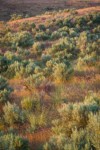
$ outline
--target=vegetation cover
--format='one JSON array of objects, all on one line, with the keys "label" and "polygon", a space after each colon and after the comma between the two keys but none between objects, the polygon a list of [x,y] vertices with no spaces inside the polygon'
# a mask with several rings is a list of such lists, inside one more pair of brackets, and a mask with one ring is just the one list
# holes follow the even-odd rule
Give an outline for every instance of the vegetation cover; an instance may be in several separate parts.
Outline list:
[{"label": "vegetation cover", "polygon": [[100,84],[99,86],[100,78],[100,12],[96,11],[85,13],[81,13],[76,10],[73,9],[69,10],[60,10],[59,12],[53,11],[55,12],[46,13],[42,16],[50,15],[55,17],[39,22],[35,23],[31,18],[30,21],[18,20],[19,21],[0,22],[0,150],[100,150]]}]

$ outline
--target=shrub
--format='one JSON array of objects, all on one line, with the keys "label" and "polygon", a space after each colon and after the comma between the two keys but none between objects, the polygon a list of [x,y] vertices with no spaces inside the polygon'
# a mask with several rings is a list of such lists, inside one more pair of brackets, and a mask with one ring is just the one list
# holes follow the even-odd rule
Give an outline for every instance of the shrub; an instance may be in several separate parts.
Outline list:
[{"label": "shrub", "polygon": [[83,33],[82,31],[79,37],[78,42],[77,42],[79,47],[81,51],[84,51],[86,48],[87,43],[88,39],[88,34],[87,36],[88,33],[84,31]]},{"label": "shrub", "polygon": [[39,128],[42,127],[46,126],[46,123],[47,121],[45,112],[41,112],[41,113],[34,115],[36,114],[29,114],[28,120],[30,124],[31,130],[34,131]]},{"label": "shrub", "polygon": [[11,17],[10,21],[18,20],[23,18],[23,16],[22,15],[12,14]]},{"label": "shrub", "polygon": [[95,104],[99,106],[100,106],[100,98],[95,94],[97,93],[92,93],[92,92],[91,90],[85,98],[84,101],[85,104]]},{"label": "shrub", "polygon": [[54,79],[57,83],[62,82],[64,82],[69,79],[69,76],[70,78],[73,71],[72,67],[70,66],[66,66],[68,65],[64,63],[60,63],[55,65],[54,64],[53,71],[54,71],[53,74]]},{"label": "shrub", "polygon": [[31,31],[37,26],[33,23],[24,22],[22,23],[21,24],[19,28],[19,30],[24,31]]},{"label": "shrub", "polygon": [[9,65],[7,58],[3,56],[0,56],[0,74],[6,71],[8,67],[8,63]]},{"label": "shrub", "polygon": [[44,49],[45,48],[43,43],[37,42],[35,42],[31,50],[33,54],[40,55],[42,54],[42,52]]},{"label": "shrub", "polygon": [[53,121],[53,125],[52,129],[53,135],[49,140],[44,146],[44,149],[47,150],[51,150],[55,149],[60,150],[76,150],[91,149],[95,149],[99,150],[100,145],[99,138],[100,122],[100,118],[99,120],[100,113],[99,109],[95,111],[93,110],[89,110],[88,107],[93,106],[97,106],[100,108],[98,105],[100,101],[96,94],[94,94],[90,93],[89,95],[85,97],[85,99],[83,103],[81,102],[77,104],[66,104],[58,109],[61,116],[61,118]]},{"label": "shrub", "polygon": [[[66,150],[64,148],[67,140],[66,139],[65,135],[61,134],[58,136],[52,136],[49,141],[49,142],[44,145],[44,150]],[[68,149],[67,148],[67,150],[68,150]]]},{"label": "shrub", "polygon": [[91,16],[93,16],[93,23],[99,23],[100,21],[100,12],[96,12],[98,13],[95,13]]},{"label": "shrub", "polygon": [[[30,73],[30,75],[33,74],[34,70],[36,66],[37,65],[33,62],[35,61],[28,60],[30,61],[26,61],[20,62],[16,61],[12,64],[10,66],[8,70],[7,69],[7,74],[8,72],[9,76],[14,77],[14,76],[21,77],[25,77],[29,76]],[[11,74],[10,72],[11,70]]]},{"label": "shrub", "polygon": [[85,18],[83,16],[78,18],[75,20],[75,23],[81,26],[84,26],[86,23],[87,22]]},{"label": "shrub", "polygon": [[41,24],[40,24],[38,28],[39,28],[40,31],[45,31],[46,29],[45,25]]},{"label": "shrub", "polygon": [[13,64],[15,61],[19,61],[20,62],[21,61],[21,57],[19,55],[17,56],[18,55],[13,52],[9,51],[8,51],[6,52],[5,52],[4,56],[6,57],[9,63],[9,64]]},{"label": "shrub", "polygon": [[0,77],[0,102],[2,102],[2,103],[7,101],[9,98],[9,96],[12,90],[9,86],[6,79],[1,76]]},{"label": "shrub", "polygon": [[34,74],[27,78],[26,82],[30,88],[31,90],[35,88],[33,87],[39,87],[45,79],[45,77],[42,72],[40,73],[38,73]]},{"label": "shrub", "polygon": [[46,54],[42,55],[42,62],[45,64],[47,64],[45,63],[51,59],[51,56],[49,55],[44,55]]},{"label": "shrub", "polygon": [[40,100],[39,96],[35,95],[34,96],[25,98],[21,101],[21,104],[22,108],[26,110],[27,111],[34,111],[34,112],[39,110],[40,108]]},{"label": "shrub", "polygon": [[36,34],[34,38],[36,41],[45,41],[49,39],[49,35],[44,32],[40,32]]},{"label": "shrub", "polygon": [[13,33],[9,32],[5,35],[4,39],[4,43],[6,46],[10,46],[14,49],[16,49],[19,45],[19,47],[23,47],[32,46],[33,44],[33,38],[31,34],[29,32],[25,31],[20,31],[22,32]]},{"label": "shrub", "polygon": [[22,59],[25,58],[29,57],[31,53],[28,49],[26,49],[18,47],[17,49],[18,57]]},{"label": "shrub", "polygon": [[33,106],[33,102],[30,98],[26,98],[22,100],[21,103],[22,108],[28,111],[32,110]]},{"label": "shrub", "polygon": [[56,25],[61,28],[62,26],[63,28],[63,20],[60,19],[56,21]]},{"label": "shrub", "polygon": [[22,111],[20,109],[15,103],[13,104],[12,104],[8,102],[9,103],[5,104],[5,106],[3,108],[4,114],[4,118],[6,123],[12,126],[15,124],[13,123],[19,123],[23,122],[24,115]]},{"label": "shrub", "polygon": [[0,149],[7,150],[29,150],[29,143],[27,139],[23,138],[22,137],[12,133],[4,134],[0,133]]},{"label": "shrub", "polygon": [[63,26],[72,27],[73,27],[73,22],[72,24],[70,17],[69,19],[65,19],[63,22]]},{"label": "shrub", "polygon": [[91,142],[91,143],[96,150],[99,150],[100,146],[99,138],[100,124],[100,120],[99,115],[100,117],[100,112],[95,114],[90,113],[92,114],[89,114],[89,119],[87,127],[87,131],[89,134],[89,138]]},{"label": "shrub", "polygon": [[51,37],[51,40],[56,40],[60,38],[60,33],[58,31],[54,31],[51,35],[50,39]]},{"label": "shrub", "polygon": [[24,32],[17,33],[16,37],[17,35],[18,37],[18,39],[14,41],[17,42],[18,46],[23,47],[32,46],[33,44],[33,39],[32,35],[28,32],[26,31],[22,31]]},{"label": "shrub", "polygon": [[75,40],[68,38],[61,38],[56,44],[52,45],[52,48],[50,49],[50,53],[54,55],[54,54],[58,54],[62,52],[63,56],[67,57],[69,59],[76,59],[78,55],[79,51],[79,49],[75,46],[76,44]]}]

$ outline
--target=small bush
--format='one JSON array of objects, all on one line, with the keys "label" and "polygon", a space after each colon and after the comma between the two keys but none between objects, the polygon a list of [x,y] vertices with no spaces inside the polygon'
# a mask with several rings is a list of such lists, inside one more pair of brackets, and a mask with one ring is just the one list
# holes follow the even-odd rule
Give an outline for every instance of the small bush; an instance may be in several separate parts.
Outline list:
[{"label": "small bush", "polygon": [[28,118],[28,120],[30,124],[31,130],[34,131],[39,128],[42,127],[46,126],[47,121],[46,116],[47,115],[43,112],[39,113],[38,115],[30,114]]},{"label": "small bush", "polygon": [[46,29],[45,25],[41,24],[40,24],[38,28],[39,28],[40,31],[46,31]]},{"label": "small bush", "polygon": [[44,32],[40,32],[36,34],[34,38],[36,41],[45,41],[49,39],[50,38],[49,35]]},{"label": "small bush", "polygon": [[34,112],[39,110],[40,108],[40,101],[39,96],[33,95],[35,96],[24,98],[21,102],[21,104],[22,108],[26,110],[27,111],[32,111],[30,112],[34,111]]},{"label": "small bush", "polygon": [[22,137],[12,133],[4,134],[0,133],[0,149],[5,150],[29,150],[29,143],[27,139],[23,138]]},{"label": "small bush", "polygon": [[9,87],[9,86],[6,79],[1,76],[0,77],[0,102],[3,103],[7,101],[8,101],[9,97],[9,96],[12,91],[11,87]]},{"label": "small bush", "polygon": [[45,48],[43,43],[37,42],[35,42],[31,50],[33,54],[37,55],[41,55],[43,50],[45,49],[43,48]]},{"label": "small bush", "polygon": [[9,62],[8,61],[6,57],[2,56],[0,56],[0,74],[6,71],[8,67]]},{"label": "small bush", "polygon": [[4,43],[6,46],[10,46],[14,49],[16,49],[18,47],[26,47],[34,45],[33,44],[33,38],[31,34],[27,31],[23,31],[15,33],[8,32],[3,39]]},{"label": "small bush", "polygon": [[57,64],[53,67],[54,73],[53,72],[54,79],[57,83],[62,82],[64,82],[70,78],[68,77],[71,77],[72,72],[73,74],[73,70],[71,66],[70,67],[68,66],[64,63],[60,63],[58,64]]},{"label": "small bush", "polygon": [[6,123],[12,126],[15,124],[13,123],[19,123],[23,122],[24,115],[22,111],[20,110],[19,106],[15,105],[17,104],[12,104],[8,102],[9,103],[5,104],[5,106],[3,108],[4,114],[4,118]]}]

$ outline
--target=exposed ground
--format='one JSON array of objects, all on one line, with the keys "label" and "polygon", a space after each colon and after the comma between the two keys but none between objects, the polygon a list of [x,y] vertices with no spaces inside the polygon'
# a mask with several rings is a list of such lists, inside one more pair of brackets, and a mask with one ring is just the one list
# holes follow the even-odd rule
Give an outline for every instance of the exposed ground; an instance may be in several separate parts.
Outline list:
[{"label": "exposed ground", "polygon": [[15,13],[17,14],[21,14],[25,15],[28,14],[29,16],[33,16],[39,14],[40,14],[46,11],[49,11],[67,8],[82,8],[87,7],[98,6],[100,5],[100,1],[98,0],[0,0],[0,20],[8,20],[10,19],[10,15]]}]

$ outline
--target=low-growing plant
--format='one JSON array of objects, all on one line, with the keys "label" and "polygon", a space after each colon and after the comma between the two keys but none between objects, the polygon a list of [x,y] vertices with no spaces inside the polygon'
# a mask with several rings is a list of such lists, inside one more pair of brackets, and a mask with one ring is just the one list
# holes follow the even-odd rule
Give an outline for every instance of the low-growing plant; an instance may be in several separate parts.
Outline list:
[{"label": "low-growing plant", "polygon": [[9,103],[5,104],[5,106],[3,108],[4,114],[4,118],[6,123],[12,126],[16,123],[23,123],[25,115],[21,110],[22,109],[18,108],[20,107],[15,104],[16,103],[12,104],[8,102]]},{"label": "low-growing plant", "polygon": [[31,34],[29,33],[31,32],[25,31],[20,31],[22,32],[13,33],[9,32],[5,35],[3,39],[2,39],[4,44],[6,45],[4,46],[9,46],[14,49],[16,50],[18,46],[19,47],[26,47],[34,45],[33,44],[33,38]]},{"label": "low-growing plant", "polygon": [[73,70],[71,66],[66,66],[68,65],[64,63],[61,63],[54,65],[53,69],[55,71],[53,73],[54,79],[56,82],[57,83],[58,83],[64,82],[70,78],[68,77],[71,77],[72,72],[73,74]]},{"label": "low-growing plant", "polygon": [[42,31],[43,32],[40,32],[36,33],[36,34],[34,38],[36,41],[45,41],[49,39],[50,38],[49,35]]},{"label": "low-growing plant", "polygon": [[1,55],[0,58],[0,74],[3,74],[1,73],[6,72],[7,68],[8,68],[9,62],[7,58]]},{"label": "low-growing plant", "polygon": [[45,48],[43,43],[37,42],[35,42],[31,50],[33,54],[38,55],[38,56],[41,55],[44,49]]},{"label": "low-growing plant", "polygon": [[44,127],[45,127],[47,123],[46,114],[45,112],[42,112],[38,114],[29,114],[28,120],[30,124],[30,128],[33,132],[34,131],[39,128]]},{"label": "low-growing plant", "polygon": [[7,133],[9,134],[5,133],[7,134],[3,133],[5,134],[1,133],[0,134],[0,149],[7,150],[29,150],[29,141],[26,139],[18,135],[11,133]]},{"label": "low-growing plant", "polygon": [[1,76],[0,77],[0,103],[3,103],[9,100],[9,96],[12,91],[12,89],[8,84],[6,79]]},{"label": "low-growing plant", "polygon": [[21,102],[22,109],[24,109],[24,110],[32,112],[39,111],[40,107],[41,108],[40,104],[40,100],[39,96],[35,95],[31,96],[33,97],[28,97],[23,99]]}]

